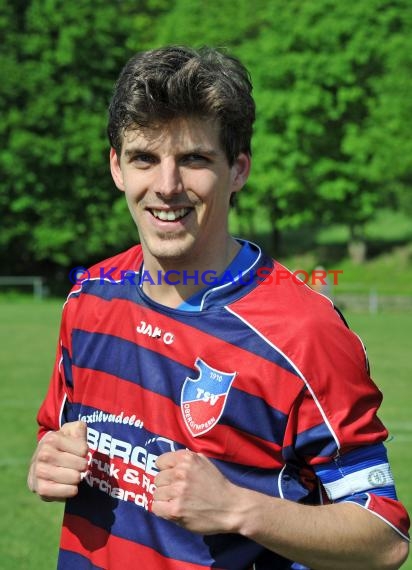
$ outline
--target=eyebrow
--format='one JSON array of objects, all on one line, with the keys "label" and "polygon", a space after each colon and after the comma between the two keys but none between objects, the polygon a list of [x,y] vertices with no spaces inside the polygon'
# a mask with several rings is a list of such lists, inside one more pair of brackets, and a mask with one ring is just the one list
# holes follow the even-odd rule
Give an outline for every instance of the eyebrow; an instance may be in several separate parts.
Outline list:
[{"label": "eyebrow", "polygon": [[180,153],[184,155],[189,154],[198,154],[202,155],[204,154],[212,157],[216,157],[219,153],[212,148],[203,147],[199,146],[195,146],[187,149],[184,152]]},{"label": "eyebrow", "polygon": [[[186,149],[178,154],[184,156],[184,155],[193,154],[208,155],[206,156],[214,157],[218,156],[218,152],[211,148],[203,147],[199,146],[195,146]],[[149,148],[145,147],[136,146],[125,149],[124,154],[126,158],[130,158],[132,156],[140,153],[147,154],[156,154],[156,152]]]},{"label": "eyebrow", "polygon": [[144,154],[153,152],[150,149],[136,146],[137,147],[131,147],[125,150],[124,153],[125,157],[130,157],[138,153],[144,153]]}]

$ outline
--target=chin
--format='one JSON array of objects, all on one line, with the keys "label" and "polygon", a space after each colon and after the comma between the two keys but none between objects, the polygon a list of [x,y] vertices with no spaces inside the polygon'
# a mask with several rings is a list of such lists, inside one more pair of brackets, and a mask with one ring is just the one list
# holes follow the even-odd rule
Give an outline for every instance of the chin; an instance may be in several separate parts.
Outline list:
[{"label": "chin", "polygon": [[147,252],[153,257],[160,261],[171,261],[175,260],[177,261],[186,259],[192,253],[193,244],[185,243],[180,243],[176,240],[163,240],[162,243],[154,245],[153,244],[147,248]]}]

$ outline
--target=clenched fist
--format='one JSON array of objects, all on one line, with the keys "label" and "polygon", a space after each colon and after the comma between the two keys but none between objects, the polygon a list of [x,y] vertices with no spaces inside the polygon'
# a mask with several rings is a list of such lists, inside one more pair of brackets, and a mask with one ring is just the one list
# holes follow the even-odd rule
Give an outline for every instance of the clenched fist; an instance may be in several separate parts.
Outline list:
[{"label": "clenched fist", "polygon": [[39,495],[42,500],[49,501],[62,501],[76,495],[78,491],[78,485],[81,479],[81,474],[87,470],[87,427],[85,423],[78,421],[66,423],[59,431],[47,433],[40,441],[31,461],[28,477],[28,486],[31,491]]},{"label": "clenched fist", "polygon": [[171,521],[191,531],[206,534],[236,532],[242,503],[241,497],[243,490],[230,482],[215,466],[212,462],[203,455],[186,450],[166,453],[159,457],[156,464],[160,471],[155,480],[156,489],[154,495],[152,510],[156,515]]}]

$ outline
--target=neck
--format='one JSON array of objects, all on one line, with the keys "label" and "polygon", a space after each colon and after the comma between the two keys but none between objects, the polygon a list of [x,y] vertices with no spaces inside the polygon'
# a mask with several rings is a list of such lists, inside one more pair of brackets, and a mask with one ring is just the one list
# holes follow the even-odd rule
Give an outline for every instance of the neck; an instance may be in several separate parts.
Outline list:
[{"label": "neck", "polygon": [[193,259],[189,262],[183,259],[158,259],[144,254],[144,270],[142,287],[145,294],[158,303],[175,309],[184,301],[207,286],[207,281],[202,279],[206,272],[213,271],[213,275],[220,275],[232,261],[242,246],[230,236],[225,245],[217,252],[205,253],[201,259]]}]

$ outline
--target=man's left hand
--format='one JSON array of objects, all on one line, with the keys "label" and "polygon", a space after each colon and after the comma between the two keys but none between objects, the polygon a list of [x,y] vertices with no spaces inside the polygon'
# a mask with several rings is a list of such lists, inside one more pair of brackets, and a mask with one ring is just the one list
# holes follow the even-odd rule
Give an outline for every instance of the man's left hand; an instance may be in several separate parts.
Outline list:
[{"label": "man's left hand", "polygon": [[165,453],[159,457],[156,464],[160,471],[155,480],[156,489],[154,495],[152,510],[156,515],[171,521],[191,531],[203,534],[209,534],[235,532],[234,523],[234,514],[238,487],[229,482],[211,462],[202,454],[192,452],[188,450]]}]

